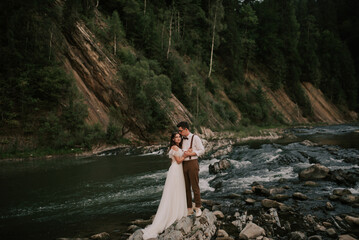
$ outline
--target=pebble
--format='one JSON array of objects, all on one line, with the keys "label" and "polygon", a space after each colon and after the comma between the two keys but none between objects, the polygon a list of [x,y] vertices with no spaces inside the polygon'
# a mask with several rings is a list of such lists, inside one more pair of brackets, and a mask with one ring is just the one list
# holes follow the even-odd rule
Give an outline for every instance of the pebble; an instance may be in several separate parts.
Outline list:
[{"label": "pebble", "polygon": [[283,203],[280,203],[274,200],[267,199],[263,199],[261,202],[262,206],[268,208],[277,208]]},{"label": "pebble", "polygon": [[326,209],[331,211],[334,210],[334,206],[329,202],[326,202]]},{"label": "pebble", "polygon": [[265,235],[265,230],[257,225],[253,223],[248,223],[242,231],[240,232],[239,237],[241,239],[251,239],[256,238],[260,236]]},{"label": "pebble", "polygon": [[359,225],[359,218],[350,216],[346,216],[345,219],[347,222],[353,225]]},{"label": "pebble", "polygon": [[247,190],[244,190],[243,194],[253,194],[253,191],[249,189],[245,189]]},{"label": "pebble", "polygon": [[248,204],[254,204],[256,201],[257,200],[250,198],[248,198],[244,201]]},{"label": "pebble", "polygon": [[296,199],[303,200],[307,200],[308,198],[305,194],[298,192],[294,192],[296,193],[293,193],[292,197]]},{"label": "pebble", "polygon": [[217,210],[218,211],[214,211],[213,213],[216,217],[220,219],[224,219],[225,216],[224,215],[221,211]]},{"label": "pebble", "polygon": [[323,226],[328,227],[332,227],[333,225],[329,222],[323,222],[323,224],[322,222]]},{"label": "pebble", "polygon": [[330,229],[326,229],[328,230],[326,231],[329,236],[331,237],[335,237],[337,234],[335,230],[333,229],[335,228],[328,228]]},{"label": "pebble", "polygon": [[313,181],[307,181],[303,184],[306,186],[311,186],[312,187],[317,186],[317,183]]},{"label": "pebble", "polygon": [[306,238],[306,234],[302,232],[298,231],[294,231],[296,232],[291,232],[289,236],[289,240],[305,240]]},{"label": "pebble", "polygon": [[108,240],[110,239],[110,235],[106,232],[101,232],[103,233],[96,234],[91,236],[90,239],[93,240]]},{"label": "pebble", "polygon": [[357,240],[357,239],[347,234],[343,235],[341,235],[339,236],[339,240]]},{"label": "pebble", "polygon": [[322,240],[322,237],[319,235],[314,235],[312,236],[311,236],[307,239],[310,240]]}]

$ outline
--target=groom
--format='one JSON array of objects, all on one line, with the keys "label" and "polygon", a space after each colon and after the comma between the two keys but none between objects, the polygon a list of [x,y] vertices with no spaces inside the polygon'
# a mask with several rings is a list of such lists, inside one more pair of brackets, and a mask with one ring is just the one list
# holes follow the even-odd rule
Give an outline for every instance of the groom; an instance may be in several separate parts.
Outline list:
[{"label": "groom", "polygon": [[188,215],[190,215],[193,213],[192,202],[192,198],[191,187],[194,193],[195,209],[197,218],[202,214],[201,207],[201,201],[199,185],[199,170],[198,157],[204,154],[204,148],[201,139],[197,135],[193,135],[189,130],[189,126],[187,122],[181,122],[177,124],[178,131],[183,137],[182,149],[185,151],[185,155],[187,156],[183,162],[183,169],[185,181]]}]

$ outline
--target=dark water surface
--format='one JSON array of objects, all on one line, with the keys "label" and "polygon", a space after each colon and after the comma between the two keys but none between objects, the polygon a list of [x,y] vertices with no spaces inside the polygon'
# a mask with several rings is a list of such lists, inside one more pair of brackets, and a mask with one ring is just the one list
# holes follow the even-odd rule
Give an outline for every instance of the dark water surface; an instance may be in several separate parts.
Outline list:
[{"label": "dark water surface", "polygon": [[[128,155],[114,151],[98,156],[78,158],[37,159],[22,161],[0,161],[0,189],[2,197],[0,199],[0,239],[55,239],[61,237],[87,237],[100,232],[107,231],[112,235],[123,231],[129,221],[139,218],[147,218],[156,212],[170,160],[160,152],[147,155]],[[224,197],[231,193],[241,193],[255,181],[262,183],[267,187],[283,186],[284,183],[292,188],[287,193],[298,191],[310,196],[310,200],[302,203],[296,203],[301,210],[320,215],[326,214],[320,207],[327,201],[326,196],[335,188],[345,188],[332,182],[319,182],[319,187],[315,188],[306,187],[298,179],[298,171],[310,166],[313,161],[319,162],[332,170],[339,169],[349,169],[359,166],[343,161],[347,158],[359,158],[359,125],[338,125],[312,128],[299,128],[289,130],[296,138],[282,139],[272,142],[253,142],[233,147],[230,153],[217,159],[205,158],[200,161],[200,186],[203,198],[218,200],[224,205],[232,203]],[[228,158],[233,166],[229,171],[216,175],[209,175],[208,166],[222,158]],[[348,212],[358,212],[358,210],[345,205],[338,205],[332,214]],[[359,194],[359,184],[348,187],[353,193]],[[319,145],[309,146],[303,144],[302,140],[308,140]]]}]

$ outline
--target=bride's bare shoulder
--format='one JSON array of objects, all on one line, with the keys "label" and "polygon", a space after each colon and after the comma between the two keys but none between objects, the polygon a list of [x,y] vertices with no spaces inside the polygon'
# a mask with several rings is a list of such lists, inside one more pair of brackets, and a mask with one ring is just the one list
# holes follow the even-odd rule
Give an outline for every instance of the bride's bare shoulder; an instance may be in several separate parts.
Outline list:
[{"label": "bride's bare shoulder", "polygon": [[178,146],[174,145],[171,147],[172,150],[177,151],[179,150]]}]

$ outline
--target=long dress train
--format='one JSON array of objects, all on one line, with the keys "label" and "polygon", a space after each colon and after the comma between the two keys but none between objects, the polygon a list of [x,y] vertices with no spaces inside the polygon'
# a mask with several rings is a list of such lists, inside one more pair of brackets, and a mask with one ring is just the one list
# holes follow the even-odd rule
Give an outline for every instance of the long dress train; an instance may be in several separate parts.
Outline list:
[{"label": "long dress train", "polygon": [[174,156],[182,157],[183,152],[180,148],[177,152],[171,149],[169,153],[169,157],[173,160],[168,171],[161,200],[156,214],[152,224],[143,229],[143,239],[156,238],[159,234],[176,221],[187,215],[186,195],[185,188],[185,184],[183,172],[182,163],[178,164],[175,160]]}]

